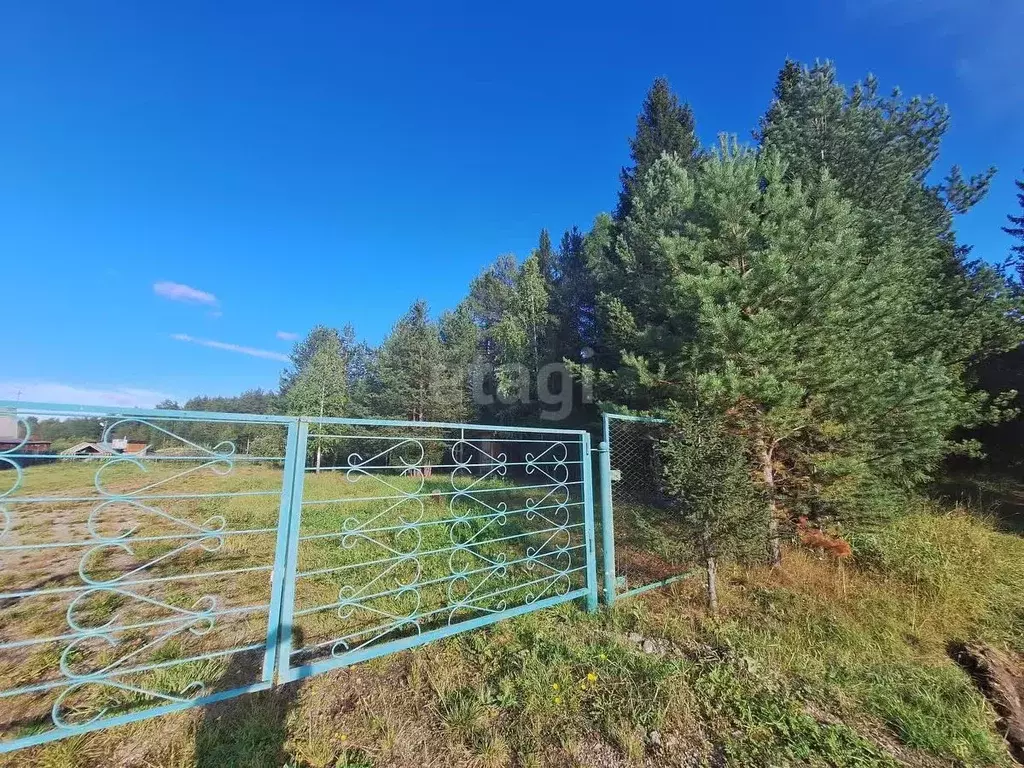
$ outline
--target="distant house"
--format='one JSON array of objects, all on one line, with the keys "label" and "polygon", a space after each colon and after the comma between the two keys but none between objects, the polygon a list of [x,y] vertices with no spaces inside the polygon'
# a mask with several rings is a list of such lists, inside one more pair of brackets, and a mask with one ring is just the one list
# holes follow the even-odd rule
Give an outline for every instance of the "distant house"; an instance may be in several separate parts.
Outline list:
[{"label": "distant house", "polygon": [[[4,413],[0,415],[0,454],[11,453],[8,458],[23,467],[37,463],[43,463],[52,459],[47,456],[50,452],[51,442],[43,440],[28,440],[23,443],[17,419]],[[0,465],[0,470],[8,469],[12,466],[9,461],[2,461]]]},{"label": "distant house", "polygon": [[0,461],[0,470],[12,468],[11,461],[16,462],[19,466],[24,467],[34,464],[46,463],[54,460],[50,455],[51,441],[39,441],[31,440],[21,444],[21,440],[0,439],[0,454],[7,454],[6,461]]},{"label": "distant house", "polygon": [[147,456],[151,445],[141,441],[132,441],[125,438],[115,438],[109,442],[85,442],[79,443],[61,452],[62,456],[94,456],[99,457],[120,455]]}]

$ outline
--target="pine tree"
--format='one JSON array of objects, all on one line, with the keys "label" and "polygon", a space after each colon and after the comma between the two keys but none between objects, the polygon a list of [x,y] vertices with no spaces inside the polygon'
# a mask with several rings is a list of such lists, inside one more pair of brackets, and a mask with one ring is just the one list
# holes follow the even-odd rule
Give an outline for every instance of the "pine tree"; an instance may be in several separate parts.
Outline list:
[{"label": "pine tree", "polygon": [[352,405],[359,403],[369,364],[373,356],[373,351],[367,344],[357,341],[353,326],[349,323],[341,329],[320,325],[315,326],[304,339],[296,343],[290,356],[292,366],[281,374],[279,392],[285,397],[295,380],[309,364],[317,352],[325,349],[331,352],[337,352],[344,359],[347,383],[353,400]]},{"label": "pine tree", "polygon": [[1017,331],[1007,314],[1013,309],[1003,278],[987,264],[969,258],[970,249],[957,245],[953,225],[954,217],[967,211],[985,195],[994,172],[994,167],[968,178],[955,166],[940,185],[929,184],[949,118],[948,109],[934,98],[904,98],[898,90],[881,97],[877,80],[871,75],[848,90],[837,81],[834,65],[826,61],[807,68],[788,60],[780,73],[774,99],[757,132],[760,144],[785,159],[788,179],[799,179],[806,185],[815,185],[823,169],[836,181],[843,196],[853,204],[859,223],[859,230],[874,258],[898,259],[904,274],[904,300],[913,303],[921,317],[920,327],[904,353],[911,357],[923,349],[938,349],[950,365],[953,377],[962,376],[962,369],[1014,345]]},{"label": "pine tree", "polygon": [[324,348],[337,349],[341,347],[341,335],[337,329],[322,325],[317,325],[309,332],[305,338],[295,344],[290,356],[291,362],[291,367],[282,372],[279,389],[282,395],[286,395],[297,377],[310,362],[317,351]]},{"label": "pine tree", "polygon": [[637,182],[663,153],[676,154],[685,168],[693,168],[698,160],[700,147],[695,131],[695,120],[689,104],[681,104],[665,78],[658,76],[650,87],[637,120],[636,135],[630,139],[630,155],[634,165],[622,168],[620,176],[622,186],[615,218],[622,220],[630,212],[631,200]]},{"label": "pine tree", "polygon": [[718,614],[717,566],[720,558],[757,559],[764,541],[759,534],[767,525],[763,505],[758,503],[748,478],[746,447],[740,437],[732,431],[721,416],[703,411],[677,408],[666,412],[670,423],[658,445],[666,492],[675,503],[676,513],[685,522],[689,537],[696,543],[706,566],[706,579],[709,608],[713,614]]},{"label": "pine tree", "polygon": [[[939,357],[953,397],[954,423],[967,426],[1004,418],[1010,413],[999,405],[1007,399],[1000,393],[980,394],[975,383],[985,360],[1015,347],[1021,338],[1019,298],[998,269],[970,257],[970,248],[957,243],[953,220],[976,204],[986,192],[995,169],[989,169],[968,178],[955,166],[940,185],[929,184],[949,119],[948,110],[933,98],[903,98],[897,89],[890,96],[879,96],[877,80],[870,76],[848,91],[837,82],[834,68],[827,61],[805,69],[787,61],[776,88],[776,98],[762,122],[759,136],[762,146],[785,157],[788,177],[813,186],[824,168],[835,181],[843,197],[851,202],[865,243],[864,265],[883,259],[891,261],[896,298],[901,311],[918,316],[917,326],[904,328],[890,352],[907,365],[927,353]],[[947,444],[947,450],[971,450],[970,444]]]},{"label": "pine tree", "polygon": [[[599,302],[610,344],[619,351],[621,366],[599,378],[606,398],[637,409],[705,409],[722,417],[743,440],[773,525],[799,514],[849,516],[886,511],[901,491],[926,478],[937,460],[950,448],[947,436],[963,415],[963,386],[951,377],[941,355],[928,348],[909,355],[905,345],[919,332],[918,307],[906,291],[900,260],[872,259],[856,209],[843,199],[837,182],[823,168],[812,186],[786,179],[786,166],[772,153],[759,154],[724,143],[693,177],[670,155],[659,159],[638,186],[634,203],[604,267],[609,273]],[[778,556],[777,535],[771,534],[773,560]]]}]

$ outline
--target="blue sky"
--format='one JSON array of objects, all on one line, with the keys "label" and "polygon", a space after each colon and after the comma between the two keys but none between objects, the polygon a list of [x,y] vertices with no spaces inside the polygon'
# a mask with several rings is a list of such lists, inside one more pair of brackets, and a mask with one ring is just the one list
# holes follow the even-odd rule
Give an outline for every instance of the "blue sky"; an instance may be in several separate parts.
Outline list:
[{"label": "blue sky", "polygon": [[1002,260],[1010,244],[999,228],[1015,204],[1013,178],[1024,173],[1024,48],[1015,37],[1024,26],[1024,3],[1014,0],[846,0],[768,4],[743,0],[727,4],[470,3],[53,2],[0,0],[0,257],[4,332],[0,337],[0,397],[146,406],[157,400],[275,386],[292,338],[318,323],[355,325],[359,334],[375,344],[415,298],[426,298],[435,312],[458,303],[472,278],[500,253],[528,254],[541,227],[559,232],[613,206],[637,111],[651,78],[663,74],[694,108],[704,143],[723,130],[750,137],[784,57],[834,59],[846,83],[875,72],[883,87],[936,95],[951,106],[953,121],[940,162],[974,172],[994,163],[1000,170],[988,199],[958,223],[960,234],[984,258]]}]

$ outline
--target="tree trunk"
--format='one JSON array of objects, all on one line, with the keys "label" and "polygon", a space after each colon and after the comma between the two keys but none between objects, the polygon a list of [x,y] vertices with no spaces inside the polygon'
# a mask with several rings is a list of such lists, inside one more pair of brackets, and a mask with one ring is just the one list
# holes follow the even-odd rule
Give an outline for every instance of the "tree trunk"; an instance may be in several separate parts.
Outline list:
[{"label": "tree trunk", "polygon": [[770,562],[773,567],[780,567],[782,562],[782,554],[779,527],[779,523],[775,515],[775,505],[773,500],[770,504],[770,518],[768,526],[769,536],[769,556]]},{"label": "tree trunk", "polygon": [[759,446],[762,473],[768,497],[768,507],[769,519],[768,523],[769,555],[771,564],[776,567],[780,566],[782,561],[781,545],[775,493],[775,485],[771,451],[766,440],[762,439]]},{"label": "tree trunk", "polygon": [[709,609],[713,616],[717,617],[719,613],[719,606],[717,588],[717,567],[716,558],[708,556],[707,561],[707,587],[708,603]]},{"label": "tree trunk", "polygon": [[321,443],[318,439],[316,451],[316,474],[320,473],[321,468],[322,448]]}]

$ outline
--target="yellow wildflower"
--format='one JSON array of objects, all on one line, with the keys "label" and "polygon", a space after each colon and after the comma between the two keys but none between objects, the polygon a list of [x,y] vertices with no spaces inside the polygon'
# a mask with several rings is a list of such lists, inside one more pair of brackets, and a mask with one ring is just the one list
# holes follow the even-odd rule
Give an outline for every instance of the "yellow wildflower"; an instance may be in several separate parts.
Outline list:
[{"label": "yellow wildflower", "polygon": [[595,672],[591,672],[587,674],[587,680],[590,682],[596,682],[598,678],[597,674]]},{"label": "yellow wildflower", "polygon": [[552,690],[557,691],[561,690],[560,689],[560,685],[557,683],[553,683],[551,687],[552,687]]}]

